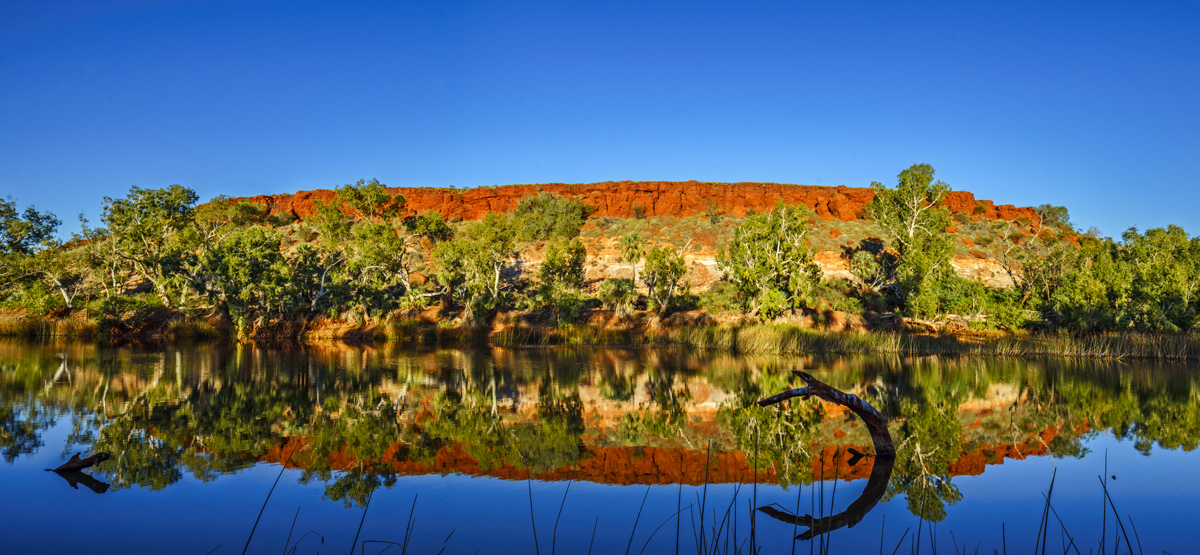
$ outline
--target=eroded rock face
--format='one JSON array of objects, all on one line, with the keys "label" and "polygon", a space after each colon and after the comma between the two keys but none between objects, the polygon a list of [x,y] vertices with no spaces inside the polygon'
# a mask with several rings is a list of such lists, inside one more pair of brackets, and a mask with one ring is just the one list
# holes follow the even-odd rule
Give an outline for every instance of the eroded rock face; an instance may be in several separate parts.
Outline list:
[{"label": "eroded rock face", "polygon": [[[389,192],[404,194],[412,211],[438,210],[446,217],[467,220],[481,219],[488,211],[505,212],[514,208],[521,197],[543,191],[578,199],[593,208],[595,216],[622,217],[669,215],[679,217],[694,216],[712,211],[739,217],[750,211],[769,211],[780,199],[789,204],[805,204],[824,220],[851,221],[864,218],[866,205],[874,198],[874,192],[869,188],[813,186],[765,183],[649,182],[620,181],[585,184],[512,185],[466,189],[430,188],[389,188]],[[972,193],[953,190],[943,203],[954,212],[976,215],[986,218],[1014,220],[1023,217],[1037,223],[1038,217],[1033,208],[1008,205],[995,206],[991,201],[977,201]],[[272,214],[285,213],[304,220],[315,212],[315,200],[331,201],[336,197],[333,190],[315,190],[286,194],[253,196],[245,199],[266,205]]]},{"label": "eroded rock face", "polygon": [[[779,200],[792,204],[805,204],[825,221],[851,221],[865,218],[866,206],[875,197],[871,188],[813,186],[765,183],[647,182],[620,181],[583,184],[510,185],[469,189],[431,188],[389,188],[390,193],[404,195],[410,212],[439,211],[448,219],[480,220],[489,212],[506,212],[513,209],[522,197],[543,191],[578,199],[594,209],[593,217],[675,216],[688,217],[714,212],[739,217],[772,209]],[[951,191],[943,203],[954,213],[964,213],[976,218],[1015,220],[1026,218],[1031,225],[1041,221],[1034,209],[977,200],[971,192]],[[292,194],[260,195],[244,199],[266,205],[272,214],[285,214],[302,220],[316,213],[316,202],[334,202],[337,194],[332,190],[311,190]],[[592,245],[587,280],[597,283],[605,278],[632,277],[632,267],[621,259],[613,241],[611,245]],[[684,256],[688,265],[690,285],[703,289],[721,278],[716,262],[716,245],[699,243]],[[999,263],[984,256],[953,259],[952,264],[959,274],[995,287],[1011,286],[1012,282]],[[846,260],[836,251],[817,252],[816,261],[827,278],[852,278]],[[525,261],[533,271],[541,261],[540,252],[531,252]],[[837,238],[842,232],[830,229],[829,238]],[[968,238],[964,244],[975,246]]]}]

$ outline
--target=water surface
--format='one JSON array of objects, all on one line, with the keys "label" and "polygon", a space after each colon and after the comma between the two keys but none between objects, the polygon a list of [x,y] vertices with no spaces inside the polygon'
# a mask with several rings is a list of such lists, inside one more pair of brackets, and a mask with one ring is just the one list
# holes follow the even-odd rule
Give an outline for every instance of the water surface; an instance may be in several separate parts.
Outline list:
[{"label": "water surface", "polygon": [[[1082,552],[1128,548],[1183,553],[1193,548],[1190,516],[1200,511],[1200,482],[1192,476],[1200,430],[1196,366],[1104,361],[873,357],[741,357],[684,351],[599,349],[415,349],[334,345],[282,348],[206,344],[182,346],[2,342],[0,348],[0,487],[8,500],[0,511],[6,552],[115,553],[170,551],[189,553],[359,552],[472,553],[588,552],[601,553],[748,550],[753,543],[768,552],[829,548],[829,552],[959,549],[1028,551],[1047,530],[1050,552],[1074,542]],[[837,406],[798,399],[764,410],[753,401],[800,384],[790,370],[802,370],[865,399],[887,415],[899,454],[893,462],[853,455],[873,449],[860,421]],[[101,451],[114,457],[78,476],[48,472],[76,452]],[[1053,479],[1052,510],[1043,522],[1045,498]]]}]

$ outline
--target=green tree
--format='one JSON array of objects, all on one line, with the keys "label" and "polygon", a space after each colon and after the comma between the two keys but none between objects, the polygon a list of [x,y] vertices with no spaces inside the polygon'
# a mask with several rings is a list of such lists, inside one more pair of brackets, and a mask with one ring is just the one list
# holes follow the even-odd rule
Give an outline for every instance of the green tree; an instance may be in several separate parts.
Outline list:
[{"label": "green tree", "polygon": [[267,317],[273,312],[279,316],[292,305],[290,290],[290,270],[280,251],[280,234],[275,230],[258,226],[239,228],[223,238],[221,242],[207,251],[201,261],[205,290],[222,310],[233,319],[240,333],[245,331],[248,321],[257,317]]},{"label": "green tree", "polygon": [[1151,229],[1140,235],[1133,227],[1123,235],[1124,247],[1121,252],[1130,271],[1128,325],[1139,330],[1159,332],[1189,331],[1196,322],[1200,296],[1200,238],[1191,238],[1181,227],[1173,226]]},{"label": "green tree", "polygon": [[581,291],[585,278],[586,248],[578,238],[568,240],[560,237],[552,240],[548,245],[545,257],[538,271],[538,278],[541,284],[539,295],[544,305],[550,307],[558,321],[574,319],[581,312],[584,300]]},{"label": "green tree", "polygon": [[374,179],[340,186],[333,201],[316,203],[317,214],[312,223],[320,238],[315,247],[300,249],[292,259],[298,280],[305,284],[304,297],[308,299],[310,310],[316,310],[321,299],[330,299],[334,305],[354,304],[367,316],[375,309],[385,309],[401,297],[413,302],[439,293],[421,292],[413,285],[412,271],[426,259],[420,237],[427,237],[434,241],[447,239],[453,233],[440,214],[405,215],[408,203],[403,195],[390,193],[385,185]]},{"label": "green tree", "polygon": [[355,221],[362,221],[379,222],[391,220],[402,216],[407,207],[406,198],[400,194],[392,194],[387,191],[387,187],[376,179],[368,181],[361,179],[354,184],[346,184],[336,189],[338,200],[342,202],[342,207],[350,214]]},{"label": "green tree", "polygon": [[942,205],[950,187],[942,181],[934,181],[934,168],[927,164],[915,164],[899,174],[896,189],[889,189],[876,182],[871,184],[876,196],[867,207],[868,215],[892,241],[899,254],[894,275],[898,295],[910,314],[920,316],[932,316],[938,312],[938,298],[941,281],[952,272],[949,261],[953,251],[949,235],[944,232],[951,223],[949,209]]},{"label": "green tree", "polygon": [[438,269],[437,278],[449,299],[463,303],[465,320],[475,321],[501,305],[507,282],[504,275],[512,268],[516,256],[515,227],[509,218],[489,212],[483,221],[471,223],[464,227],[453,240],[439,243],[434,252],[434,259]]},{"label": "green tree", "polygon": [[540,192],[536,195],[527,195],[521,198],[511,214],[516,226],[517,238],[522,241],[547,240],[554,236],[568,238],[577,237],[591,210],[580,201],[551,193]]},{"label": "green tree", "polygon": [[771,318],[806,306],[821,278],[820,268],[814,263],[814,251],[807,243],[810,213],[806,207],[785,205],[781,199],[772,212],[749,215],[735,230],[731,242],[717,252],[717,262],[726,279],[736,287],[743,304],[751,307],[751,313]]},{"label": "green tree", "polygon": [[23,213],[18,211],[15,202],[0,198],[0,255],[14,254],[28,256],[47,246],[61,222],[52,212],[39,212],[32,206],[27,207]]},{"label": "green tree", "polygon": [[429,210],[417,215],[408,216],[404,220],[405,229],[412,234],[436,242],[448,240],[453,237],[454,231],[447,223],[443,215],[439,211]]},{"label": "green tree", "polygon": [[[1021,293],[1020,306],[1035,309],[1045,303],[1062,284],[1071,268],[1077,264],[1079,249],[1068,240],[1075,233],[1063,223],[1070,220],[1065,208],[1044,205],[1039,208],[1040,222],[1032,223],[1024,220],[995,223],[992,232],[1000,237],[1001,252],[1000,261],[1007,274]],[[1046,227],[1051,224],[1065,227]]]},{"label": "green tree", "polygon": [[18,290],[33,276],[41,275],[40,266],[33,256],[57,245],[53,236],[61,222],[51,212],[39,212],[32,206],[26,208],[23,214],[17,210],[15,203],[4,199],[0,199],[0,290],[14,288]]},{"label": "green tree", "polygon": [[115,242],[113,254],[129,265],[137,276],[151,283],[157,296],[167,308],[177,305],[172,299],[172,292],[179,295],[179,304],[183,304],[185,287],[178,277],[187,257],[192,254],[190,246],[180,240],[184,230],[192,223],[192,217],[198,197],[193,190],[178,185],[173,185],[162,189],[144,189],[134,186],[125,198],[117,199],[105,197],[102,218]]},{"label": "green tree", "polygon": [[663,318],[677,298],[683,286],[687,268],[682,254],[663,247],[654,247],[647,252],[643,279],[647,286],[650,299],[657,312],[657,317]]}]

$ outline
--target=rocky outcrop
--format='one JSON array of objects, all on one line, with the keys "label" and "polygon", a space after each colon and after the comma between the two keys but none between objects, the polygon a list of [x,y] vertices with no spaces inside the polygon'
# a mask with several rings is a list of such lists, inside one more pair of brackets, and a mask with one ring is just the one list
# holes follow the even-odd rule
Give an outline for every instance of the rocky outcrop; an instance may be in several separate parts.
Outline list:
[{"label": "rocky outcrop", "polygon": [[[718,213],[741,217],[752,211],[763,211],[772,208],[780,200],[790,204],[805,204],[824,220],[851,221],[864,218],[866,205],[875,197],[871,188],[814,186],[767,183],[650,182],[621,181],[584,184],[509,185],[468,189],[440,188],[389,188],[390,192],[404,195],[411,211],[437,210],[448,218],[467,220],[481,219],[487,212],[505,212],[514,208],[521,197],[543,191],[578,199],[594,209],[594,216],[628,217],[669,215],[679,217]],[[991,201],[979,201],[968,191],[952,191],[943,203],[952,211],[992,219],[1016,220],[1023,217],[1037,223],[1038,217],[1034,208],[995,204]],[[331,201],[336,197],[333,190],[315,190],[286,194],[252,196],[245,199],[267,206],[272,214],[284,214],[303,219],[315,213],[315,201]]]}]

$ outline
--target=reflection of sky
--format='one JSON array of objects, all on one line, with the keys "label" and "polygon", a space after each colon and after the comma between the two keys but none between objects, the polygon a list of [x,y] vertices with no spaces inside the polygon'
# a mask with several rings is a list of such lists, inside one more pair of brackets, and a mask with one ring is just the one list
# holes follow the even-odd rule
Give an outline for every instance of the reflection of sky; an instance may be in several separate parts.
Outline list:
[{"label": "reflection of sky", "polygon": [[[10,499],[26,500],[22,508],[5,504],[6,548],[16,552],[64,552],[76,550],[86,541],[89,554],[190,550],[203,553],[225,542],[216,553],[239,553],[278,471],[278,465],[262,465],[203,484],[186,472],[182,480],[159,492],[136,488],[98,495],[85,489],[71,490],[62,479],[41,469],[57,465],[70,420],[62,419],[44,435],[47,444],[34,455],[22,457],[0,474],[0,485]],[[1084,459],[1031,458],[989,467],[984,475],[952,478],[964,497],[935,528],[940,550],[950,551],[951,535],[972,548],[982,540],[981,553],[1001,546],[1000,523],[1004,521],[1010,552],[1032,550],[1042,509],[1042,495],[1057,467],[1054,504],[1085,552],[1099,536],[1101,490],[1096,478],[1104,469],[1104,453],[1107,448],[1111,492],[1122,515],[1132,515],[1147,552],[1185,552],[1191,533],[1190,517],[1200,510],[1200,482],[1191,476],[1198,454],[1155,449],[1148,458],[1135,450],[1132,442],[1099,435],[1086,445],[1093,451]],[[547,551],[567,482],[527,482],[455,475],[401,477],[393,488],[376,490],[359,538],[401,541],[415,494],[417,501],[412,551],[437,552],[453,530],[446,552],[527,553],[534,549],[529,500],[531,491],[541,551]],[[633,531],[632,553],[637,553],[660,524],[646,552],[673,551],[676,522],[669,520],[682,496],[682,506],[697,502],[704,487],[651,486],[635,532],[634,522],[647,487],[572,482],[558,525],[557,548],[563,552],[585,552],[595,526],[594,553],[624,552]],[[311,536],[298,552],[338,551],[349,546],[362,515],[362,508],[345,509],[340,501],[321,500],[325,483],[298,484],[299,471],[286,471],[267,506],[250,547],[253,553],[280,550],[295,517],[294,541],[311,528],[325,537],[324,545]],[[882,531],[887,552],[910,527],[906,547],[920,523],[906,509],[903,497],[878,505],[860,524],[831,533],[832,553],[877,552]],[[818,484],[804,487],[758,486],[758,506],[775,503],[792,512],[800,500],[800,513],[819,514]],[[793,526],[759,515],[757,537],[768,553],[790,550]],[[824,483],[825,514],[840,512],[861,493],[866,480]],[[710,485],[705,500],[709,517],[718,510],[718,522],[731,507],[735,484]],[[753,486],[744,485],[736,502],[738,535],[746,539]],[[692,522],[686,510],[680,527],[683,552],[691,552]],[[1058,545],[1059,527],[1052,526],[1050,551]],[[67,523],[53,515],[65,511],[78,516]],[[929,532],[925,523],[922,544],[928,546]],[[1108,533],[1115,531],[1109,514]]]},{"label": "reflection of sky", "polygon": [[[5,548],[20,552],[70,552],[87,543],[90,553],[173,550],[183,545],[203,553],[225,541],[218,553],[240,551],[279,467],[262,465],[201,484],[185,468],[181,479],[158,493],[135,487],[99,495],[85,489],[71,490],[65,481],[41,469],[59,465],[71,418],[63,417],[42,435],[44,447],[0,471],[0,491],[22,503],[4,505],[0,512],[9,536]],[[1089,436],[1087,459],[1035,457],[987,466],[983,475],[952,478],[964,497],[935,528],[941,549],[948,550],[949,533],[972,546],[982,539],[983,551],[1001,546],[1000,523],[1004,522],[1009,546],[1032,547],[1051,475],[1059,469],[1053,502],[1085,550],[1100,533],[1101,491],[1095,476],[1103,472],[1106,450],[1114,500],[1123,514],[1132,514],[1146,549],[1185,552],[1191,524],[1182,520],[1199,511],[1200,482],[1190,477],[1200,455],[1156,448],[1148,458],[1137,451],[1132,440],[1119,441],[1108,431]],[[394,488],[376,490],[361,539],[401,540],[414,495],[418,495],[415,552],[437,552],[453,530],[448,552],[523,553],[532,551],[529,498],[532,489],[539,541],[546,552],[566,482],[532,483],[478,477],[428,475],[399,478]],[[368,359],[350,348],[321,354],[340,363],[319,365],[318,379],[339,381],[338,390],[348,395],[367,387],[398,389],[393,364],[414,364],[413,376],[421,377],[424,368],[449,368],[437,380],[421,382],[431,395],[445,382],[457,387],[458,376],[467,376],[476,390],[486,385],[490,367],[504,367],[503,387],[519,393],[530,417],[544,370],[560,386],[597,388],[595,381],[614,367],[628,367],[634,383],[647,377],[637,369],[655,368],[655,374],[713,384],[705,389],[733,388],[749,359],[722,358],[729,368],[720,371],[711,360],[644,351],[625,353],[591,351],[571,356],[559,350],[500,351],[496,358],[476,352],[469,356],[391,352]],[[636,554],[652,531],[674,513],[681,493],[683,506],[696,501],[703,487],[652,486],[612,486],[578,481],[572,484],[558,529],[560,551],[584,551],[596,525],[595,552],[624,552],[643,496],[650,491],[630,550]],[[321,500],[327,483],[298,484],[299,471],[287,471],[264,514],[250,551],[281,548],[295,516],[294,540],[311,528],[326,536],[326,552],[349,547],[363,509],[345,509],[340,501]],[[853,528],[833,531],[833,552],[878,551],[881,529],[885,544],[892,548],[907,527],[914,534],[919,524],[902,497],[879,505]],[[201,388],[204,364],[212,363],[209,378],[228,388],[243,382],[242,371],[221,366],[228,354],[202,348],[184,353],[184,382],[210,400],[219,398]],[[1175,384],[1166,391],[1187,391],[1194,374],[1183,367],[1129,371],[1096,364],[1101,371],[1088,378],[1103,386],[1134,375],[1138,384]],[[306,368],[294,353],[247,357],[251,388],[294,384],[297,375],[284,368]],[[800,500],[800,513],[820,513],[813,491],[819,488],[759,486],[757,506],[775,503],[792,512]],[[155,354],[137,354],[110,368],[121,373],[130,398],[147,389],[160,359]],[[976,364],[887,369],[891,376],[922,376],[932,387],[959,377],[984,362]],[[825,515],[841,511],[863,491],[866,481],[824,483]],[[788,550],[792,535],[805,531],[762,516],[758,536],[769,552]],[[61,388],[90,396],[100,375],[90,362]],[[708,511],[729,509],[735,485],[709,486]],[[743,488],[736,502],[738,535],[747,536],[752,487]],[[674,550],[675,526],[673,520],[660,529],[646,552]],[[990,375],[1012,385],[1028,374],[987,361]],[[855,386],[860,374],[836,366],[823,374]],[[685,552],[690,550],[692,523],[686,512],[681,526]],[[46,516],[65,512],[87,516],[64,519]],[[48,361],[44,373],[51,374],[58,362]],[[104,480],[103,463],[95,475]]]}]

